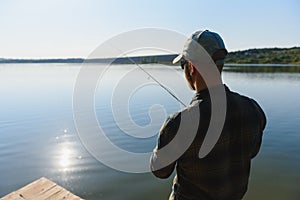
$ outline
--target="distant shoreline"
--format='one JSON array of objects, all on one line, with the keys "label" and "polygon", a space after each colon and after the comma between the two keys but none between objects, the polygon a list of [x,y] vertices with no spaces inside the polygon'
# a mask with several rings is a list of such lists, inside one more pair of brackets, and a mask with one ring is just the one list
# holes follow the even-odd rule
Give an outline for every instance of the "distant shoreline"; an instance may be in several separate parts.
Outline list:
[{"label": "distant shoreline", "polygon": [[98,58],[90,59],[76,58],[56,59],[1,59],[0,57],[0,64],[21,63],[73,63],[84,63],[82,62],[89,63],[104,63],[125,64],[145,64],[154,63],[171,64],[172,60],[179,54],[171,54],[167,55],[161,55],[141,56],[126,57],[110,58]]},{"label": "distant shoreline", "polygon": [[[225,63],[230,66],[240,64],[249,66],[254,65],[256,66],[261,65],[265,66],[270,65],[277,65],[284,66],[282,65],[293,66],[300,66],[300,47],[293,47],[291,48],[272,48],[252,49],[241,51],[230,52],[226,58]],[[170,54],[166,55],[162,55],[140,56],[127,57],[111,58],[106,58],[86,59],[82,58],[42,59],[14,59],[0,58],[0,64],[4,64],[31,63],[84,63],[82,62],[91,63],[103,63],[126,64],[146,64],[153,63],[168,64],[172,64],[172,60],[178,55],[176,54]]]}]

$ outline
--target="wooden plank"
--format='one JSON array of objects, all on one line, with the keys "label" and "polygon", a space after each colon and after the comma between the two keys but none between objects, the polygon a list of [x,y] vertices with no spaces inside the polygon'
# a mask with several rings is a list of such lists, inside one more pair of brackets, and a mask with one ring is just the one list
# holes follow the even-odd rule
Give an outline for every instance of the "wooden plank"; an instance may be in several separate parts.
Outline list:
[{"label": "wooden plank", "polygon": [[18,193],[14,192],[11,193],[0,199],[3,200],[1,199],[6,200],[23,200],[25,199],[21,197]]},{"label": "wooden plank", "polygon": [[18,190],[7,195],[0,199],[1,200],[81,200],[81,198],[71,193],[62,187],[57,185],[57,184],[43,177],[29,184]]},{"label": "wooden plank", "polygon": [[57,193],[61,192],[63,189],[63,188],[56,185],[55,187],[51,188],[51,189],[46,191],[38,196],[37,199],[46,200],[44,199],[49,199],[49,198]]},{"label": "wooden plank", "polygon": [[66,199],[70,200],[71,198],[71,193],[66,190],[61,190],[60,192],[53,195],[48,199],[46,200],[61,200]]},{"label": "wooden plank", "polygon": [[32,199],[36,197],[40,196],[46,191],[51,189],[51,188],[56,186],[57,185],[53,182],[45,178],[42,178],[20,189],[18,192],[24,199]]}]

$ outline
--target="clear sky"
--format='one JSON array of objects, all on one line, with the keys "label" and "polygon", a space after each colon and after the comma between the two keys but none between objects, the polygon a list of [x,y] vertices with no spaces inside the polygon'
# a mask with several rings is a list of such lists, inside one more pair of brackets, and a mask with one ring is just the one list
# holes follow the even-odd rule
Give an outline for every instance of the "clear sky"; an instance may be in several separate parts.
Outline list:
[{"label": "clear sky", "polygon": [[151,27],[173,30],[188,36],[193,32],[197,30],[207,29],[218,32],[224,39],[229,51],[266,47],[287,47],[300,46],[300,0],[253,0],[249,1],[237,0],[216,1],[210,0],[187,0],[183,1],[159,0],[43,0],[0,0],[0,58],[45,58],[86,57],[99,45],[106,40],[122,32],[140,28]]}]

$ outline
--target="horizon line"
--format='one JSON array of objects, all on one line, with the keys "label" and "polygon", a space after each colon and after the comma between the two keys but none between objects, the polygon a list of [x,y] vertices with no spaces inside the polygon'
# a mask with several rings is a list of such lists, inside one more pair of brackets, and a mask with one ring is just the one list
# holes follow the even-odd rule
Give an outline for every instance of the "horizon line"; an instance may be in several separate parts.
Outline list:
[{"label": "horizon line", "polygon": [[[127,58],[143,57],[160,56],[168,56],[179,55],[179,52],[178,54],[174,53],[175,54],[157,54],[139,55],[126,56],[114,57],[91,58],[77,57],[38,57],[31,57],[33,58],[27,57],[0,57],[0,61],[7,60],[21,60],[30,61],[28,60],[36,61],[55,60],[73,60],[80,59],[84,60],[103,59],[108,59]],[[300,48],[300,46],[294,46],[290,47],[264,47],[252,48],[241,50],[239,50],[229,51],[228,54],[231,53],[247,51],[251,50],[268,49],[287,49]]]}]

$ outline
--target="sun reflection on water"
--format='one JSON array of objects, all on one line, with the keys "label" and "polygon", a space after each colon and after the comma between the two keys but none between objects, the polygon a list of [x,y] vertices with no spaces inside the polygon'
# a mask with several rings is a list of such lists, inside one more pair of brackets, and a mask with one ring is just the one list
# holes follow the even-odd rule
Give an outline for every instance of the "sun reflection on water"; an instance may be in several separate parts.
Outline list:
[{"label": "sun reflection on water", "polygon": [[70,168],[71,160],[71,153],[72,153],[71,149],[68,149],[70,148],[64,146],[61,150],[59,164],[59,166],[63,168],[64,171],[68,170],[69,166]]},{"label": "sun reflection on water", "polygon": [[74,147],[74,138],[73,134],[68,131],[69,130],[65,128],[61,130],[62,134],[62,135],[55,137],[57,142],[56,151],[57,158],[56,162],[56,166],[59,171],[62,172],[67,172],[72,170],[72,165],[74,165],[74,162],[76,151]]}]

